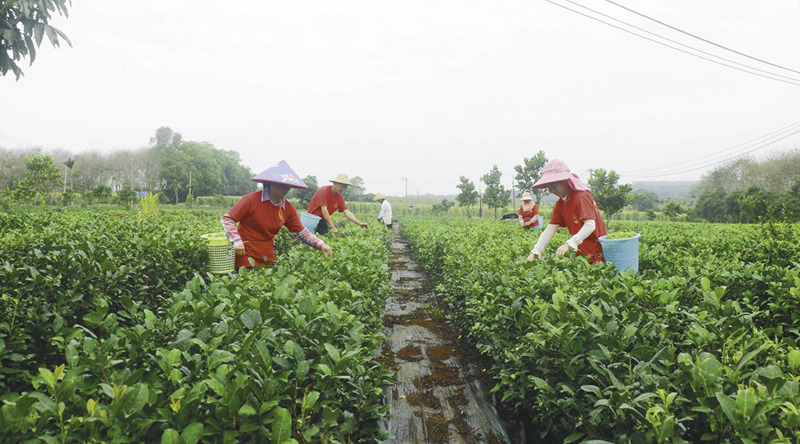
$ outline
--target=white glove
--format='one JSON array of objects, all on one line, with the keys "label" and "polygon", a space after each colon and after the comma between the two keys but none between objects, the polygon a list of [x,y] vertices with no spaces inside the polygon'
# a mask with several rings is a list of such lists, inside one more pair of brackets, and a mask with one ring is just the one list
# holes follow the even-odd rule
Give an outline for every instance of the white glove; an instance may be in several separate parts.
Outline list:
[{"label": "white glove", "polygon": [[569,245],[565,243],[556,250],[556,256],[561,257],[565,255],[570,249]]}]

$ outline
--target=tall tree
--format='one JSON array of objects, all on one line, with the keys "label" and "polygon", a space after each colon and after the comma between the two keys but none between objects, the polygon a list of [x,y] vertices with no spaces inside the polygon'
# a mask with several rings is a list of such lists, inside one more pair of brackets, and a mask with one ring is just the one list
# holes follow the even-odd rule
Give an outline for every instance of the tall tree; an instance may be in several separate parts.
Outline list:
[{"label": "tall tree", "polygon": [[646,211],[655,209],[659,202],[659,197],[654,193],[650,191],[644,190],[640,190],[630,195],[632,196],[631,203],[633,207],[640,211]]},{"label": "tall tree", "polygon": [[617,185],[620,176],[613,170],[606,172],[606,170],[600,168],[593,171],[589,183],[595,200],[600,209],[605,213],[606,219],[611,219],[612,216],[620,211],[628,202],[628,195],[632,189],[630,184]]},{"label": "tall tree", "polygon": [[516,165],[514,169],[516,173],[515,178],[515,184],[520,193],[524,191],[531,191],[536,197],[539,202],[547,190],[541,189],[532,189],[533,184],[541,178],[543,168],[548,160],[544,152],[540,150],[532,158],[524,158],[522,165]]},{"label": "tall tree", "polygon": [[160,127],[150,140],[153,152],[160,162],[160,187],[176,202],[184,201],[190,193],[195,197],[219,194],[232,195],[241,195],[255,190],[256,186],[251,180],[252,174],[249,169],[241,165],[239,155],[234,151],[219,150],[207,142],[184,141],[179,133],[175,133],[168,127]]},{"label": "tall tree", "polygon": [[343,194],[346,200],[353,201],[365,201],[365,183],[363,179],[359,176],[355,176],[350,179],[351,184],[348,188]]},{"label": "tall tree", "polygon": [[59,47],[61,39],[71,46],[70,40],[64,33],[49,24],[55,11],[64,16],[68,16],[67,4],[72,2],[67,0],[7,0],[0,3],[0,75],[5,76],[9,71],[13,72],[17,80],[24,74],[17,63],[29,56],[31,65],[35,60],[37,50],[46,34],[50,43],[55,47]]},{"label": "tall tree", "polygon": [[43,154],[30,156],[26,161],[26,171],[25,175],[21,180],[17,182],[15,192],[15,199],[21,201],[32,201],[43,205],[50,197],[54,189],[59,185],[60,175],[53,159],[50,155]]},{"label": "tall tree", "polygon": [[494,217],[497,218],[497,209],[503,207],[508,204],[510,197],[510,192],[505,189],[501,182],[502,174],[495,164],[490,172],[482,176],[481,180],[486,186],[486,190],[484,191],[483,200],[489,208],[494,209]]},{"label": "tall tree", "polygon": [[461,176],[459,179],[459,183],[456,187],[461,191],[456,197],[459,206],[467,208],[467,214],[470,215],[469,211],[469,207],[474,206],[478,201],[479,195],[475,188],[475,184],[465,176]]},{"label": "tall tree", "polygon": [[63,165],[65,165],[65,174],[63,192],[66,192],[68,175],[69,171],[73,168],[75,161],[70,157],[67,161],[63,162]]},{"label": "tall tree", "polygon": [[681,215],[686,213],[685,209],[683,208],[681,204],[672,200],[670,200],[663,206],[662,211],[665,216],[674,221]]},{"label": "tall tree", "polygon": [[309,187],[306,189],[300,189],[293,191],[291,196],[297,199],[302,203],[308,203],[314,195],[318,189],[318,184],[316,176],[312,175],[308,175],[301,180]]}]

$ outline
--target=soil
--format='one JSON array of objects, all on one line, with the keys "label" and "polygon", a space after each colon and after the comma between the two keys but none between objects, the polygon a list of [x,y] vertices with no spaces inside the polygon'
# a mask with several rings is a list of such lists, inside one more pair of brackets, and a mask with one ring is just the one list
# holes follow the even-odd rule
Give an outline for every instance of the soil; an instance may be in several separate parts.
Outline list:
[{"label": "soil", "polygon": [[393,294],[386,306],[386,314],[383,320],[387,340],[380,357],[395,372],[395,385],[384,390],[391,416],[381,423],[393,438],[384,442],[401,443],[512,443],[525,442],[523,437],[499,415],[489,390],[494,384],[486,373],[487,364],[480,361],[474,348],[459,341],[459,336],[436,314],[445,314],[446,308],[439,306],[426,276],[411,256],[410,250],[395,227],[391,260]]}]

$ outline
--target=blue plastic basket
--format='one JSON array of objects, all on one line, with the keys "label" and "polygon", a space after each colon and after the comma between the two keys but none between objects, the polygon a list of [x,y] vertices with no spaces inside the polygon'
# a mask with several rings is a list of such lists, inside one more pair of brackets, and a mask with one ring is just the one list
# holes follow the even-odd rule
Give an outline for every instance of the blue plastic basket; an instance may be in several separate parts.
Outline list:
[{"label": "blue plastic basket", "polygon": [[302,225],[308,230],[312,233],[315,233],[317,227],[319,222],[322,218],[318,216],[308,213],[302,212],[300,216]]},{"label": "blue plastic basket", "polygon": [[540,215],[535,216],[538,218],[539,224],[536,226],[532,227],[533,232],[534,231],[538,231],[544,228],[544,217]]},{"label": "blue plastic basket", "polygon": [[639,259],[639,244],[640,234],[636,233],[633,237],[622,239],[606,239],[606,236],[602,236],[598,239],[601,244],[603,251],[603,255],[605,260],[614,264],[619,272],[625,272],[631,270],[638,273]]}]

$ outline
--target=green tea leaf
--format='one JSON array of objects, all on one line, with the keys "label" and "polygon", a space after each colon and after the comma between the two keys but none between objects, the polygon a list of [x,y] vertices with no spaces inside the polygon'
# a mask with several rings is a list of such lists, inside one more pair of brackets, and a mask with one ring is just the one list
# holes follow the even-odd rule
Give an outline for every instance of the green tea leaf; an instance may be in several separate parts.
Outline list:
[{"label": "green tea leaf", "polygon": [[164,431],[162,435],[161,444],[181,444],[180,437],[176,429],[169,428]]},{"label": "green tea leaf", "polygon": [[273,419],[271,426],[272,433],[271,437],[271,441],[281,443],[290,438],[292,433],[291,424],[292,419],[291,414],[288,409],[282,408],[278,408]]},{"label": "green tea leaf", "polygon": [[182,431],[181,435],[181,439],[183,442],[183,444],[196,444],[201,438],[203,434],[204,428],[204,424],[197,422],[193,422]]}]

